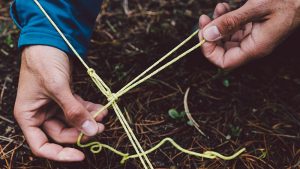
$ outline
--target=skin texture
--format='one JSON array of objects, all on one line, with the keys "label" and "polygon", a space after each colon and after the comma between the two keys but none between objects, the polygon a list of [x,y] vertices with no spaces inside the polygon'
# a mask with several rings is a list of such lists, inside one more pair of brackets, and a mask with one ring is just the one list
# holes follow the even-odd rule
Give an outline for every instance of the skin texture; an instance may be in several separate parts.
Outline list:
[{"label": "skin texture", "polygon": [[[47,46],[31,46],[25,48],[22,53],[22,60],[17,95],[14,112],[15,117],[20,126],[33,153],[37,156],[57,161],[80,161],[84,159],[84,154],[80,151],[73,148],[63,147],[58,144],[67,143],[75,143],[81,130],[87,135],[92,136],[104,130],[104,124],[98,123],[107,113],[107,111],[101,113],[96,119],[96,122],[91,115],[101,108],[101,105],[85,101],[80,97],[73,94],[70,87],[71,77],[71,65],[68,56],[63,52],[55,48]],[[49,137],[57,143],[50,143],[48,137]],[[88,120],[90,125],[87,125],[86,120]]]},{"label": "skin texture", "polygon": [[205,38],[208,42],[202,45],[202,51],[206,58],[216,65],[224,69],[233,69],[245,63],[250,60],[264,56],[268,54],[284,39],[295,29],[299,26],[300,20],[299,0],[248,0],[243,6],[236,10],[232,11],[227,3],[219,3],[215,8],[213,21],[206,15],[202,15],[199,20],[199,26],[201,30],[199,34],[200,39]]}]

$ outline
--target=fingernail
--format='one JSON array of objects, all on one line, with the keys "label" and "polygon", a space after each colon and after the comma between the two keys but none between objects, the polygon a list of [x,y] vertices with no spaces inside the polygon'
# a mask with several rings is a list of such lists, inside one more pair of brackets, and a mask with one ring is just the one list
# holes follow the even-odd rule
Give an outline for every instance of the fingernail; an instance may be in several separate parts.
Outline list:
[{"label": "fingernail", "polygon": [[208,41],[215,41],[219,39],[220,37],[221,39],[221,35],[218,28],[216,27],[218,26],[212,26],[204,30],[203,34],[204,38]]},{"label": "fingernail", "polygon": [[98,130],[98,128],[97,124],[92,122],[93,121],[87,120],[82,124],[82,130],[84,131],[82,131],[85,135],[90,136],[92,136],[96,134]]}]

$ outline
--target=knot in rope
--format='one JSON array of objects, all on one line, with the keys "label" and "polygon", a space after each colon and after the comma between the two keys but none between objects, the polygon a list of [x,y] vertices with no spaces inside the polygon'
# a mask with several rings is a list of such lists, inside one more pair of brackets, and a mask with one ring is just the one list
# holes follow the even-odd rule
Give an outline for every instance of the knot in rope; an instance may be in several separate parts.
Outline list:
[{"label": "knot in rope", "polygon": [[92,68],[88,68],[87,73],[91,76],[95,75],[95,70]]},{"label": "knot in rope", "polygon": [[107,99],[109,102],[112,101],[117,101],[119,99],[117,94],[115,93],[108,93]]}]

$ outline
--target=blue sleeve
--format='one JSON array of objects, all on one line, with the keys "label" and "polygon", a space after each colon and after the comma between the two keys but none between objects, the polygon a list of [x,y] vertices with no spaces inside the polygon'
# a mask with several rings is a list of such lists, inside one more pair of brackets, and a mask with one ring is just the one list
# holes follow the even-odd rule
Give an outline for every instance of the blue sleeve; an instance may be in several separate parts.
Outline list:
[{"label": "blue sleeve", "polygon": [[[86,53],[91,36],[95,20],[100,10],[102,0],[39,0],[40,3],[46,11],[62,31],[78,52],[83,57]],[[33,0],[15,0],[11,6],[10,14],[15,23],[21,29],[18,44],[19,48],[30,45],[45,45],[55,47],[69,54],[73,55],[72,51],[69,48],[47,19],[34,2]]]}]

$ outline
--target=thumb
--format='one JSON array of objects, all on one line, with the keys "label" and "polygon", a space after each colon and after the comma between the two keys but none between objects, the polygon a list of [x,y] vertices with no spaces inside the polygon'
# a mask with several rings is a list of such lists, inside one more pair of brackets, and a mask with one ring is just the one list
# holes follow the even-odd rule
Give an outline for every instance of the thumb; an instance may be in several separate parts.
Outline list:
[{"label": "thumb", "polygon": [[246,1],[248,2],[238,9],[223,15],[217,18],[204,27],[202,34],[203,37],[208,41],[216,41],[224,37],[233,33],[247,23],[254,21],[261,18],[263,16],[267,14],[268,12],[264,6],[264,5],[256,1]]},{"label": "thumb", "polygon": [[64,92],[58,92],[53,96],[55,100],[60,106],[63,110],[65,116],[68,123],[76,128],[88,136],[92,136],[98,133],[98,125],[86,108],[82,105],[80,101],[75,98],[70,89],[68,90],[59,90]]}]

